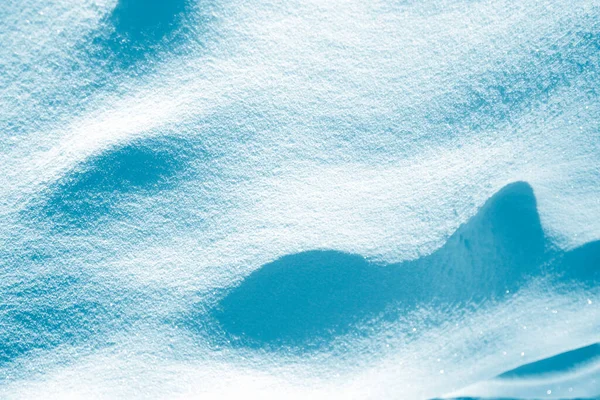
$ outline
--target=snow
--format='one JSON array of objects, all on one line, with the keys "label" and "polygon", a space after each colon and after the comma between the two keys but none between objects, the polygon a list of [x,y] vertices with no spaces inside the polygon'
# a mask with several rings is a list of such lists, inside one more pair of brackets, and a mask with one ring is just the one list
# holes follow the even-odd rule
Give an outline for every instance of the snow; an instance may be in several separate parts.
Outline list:
[{"label": "snow", "polygon": [[[547,377],[525,376],[511,382],[500,376],[508,370],[599,342],[600,180],[598,5],[594,0],[506,1],[252,0],[145,2],[137,0],[27,0],[0,4],[0,265],[0,398],[335,398],[418,399],[451,396],[574,398],[599,396],[597,360]],[[318,255],[313,266],[301,260],[308,254]]]}]

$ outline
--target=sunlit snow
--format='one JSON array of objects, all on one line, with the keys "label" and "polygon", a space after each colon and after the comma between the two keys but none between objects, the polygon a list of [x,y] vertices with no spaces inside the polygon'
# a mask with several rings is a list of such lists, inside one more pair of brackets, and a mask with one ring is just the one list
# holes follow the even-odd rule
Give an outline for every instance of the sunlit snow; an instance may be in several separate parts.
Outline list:
[{"label": "sunlit snow", "polygon": [[422,399],[462,397],[575,399],[600,397],[600,4],[595,0],[423,0],[8,0],[0,3],[0,395],[7,399],[235,399]]}]

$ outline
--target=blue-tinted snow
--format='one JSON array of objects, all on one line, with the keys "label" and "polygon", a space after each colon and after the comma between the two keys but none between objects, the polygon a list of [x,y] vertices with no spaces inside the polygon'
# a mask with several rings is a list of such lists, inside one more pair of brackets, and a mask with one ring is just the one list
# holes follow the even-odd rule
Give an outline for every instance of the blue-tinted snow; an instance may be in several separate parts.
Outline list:
[{"label": "blue-tinted snow", "polygon": [[600,394],[600,275],[600,79],[600,5],[593,0],[512,1],[214,0],[26,0],[0,3],[0,310],[0,398],[293,398],[420,399],[445,397],[530,398],[597,398]]}]

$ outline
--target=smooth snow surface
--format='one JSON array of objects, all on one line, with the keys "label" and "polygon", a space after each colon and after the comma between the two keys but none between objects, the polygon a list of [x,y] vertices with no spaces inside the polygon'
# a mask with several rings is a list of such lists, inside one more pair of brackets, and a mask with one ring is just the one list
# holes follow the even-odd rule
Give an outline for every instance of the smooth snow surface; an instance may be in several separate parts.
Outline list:
[{"label": "smooth snow surface", "polygon": [[0,398],[7,399],[423,399],[449,397],[532,398],[600,398],[600,158],[600,3],[595,0],[384,0],[4,0],[0,6]]}]

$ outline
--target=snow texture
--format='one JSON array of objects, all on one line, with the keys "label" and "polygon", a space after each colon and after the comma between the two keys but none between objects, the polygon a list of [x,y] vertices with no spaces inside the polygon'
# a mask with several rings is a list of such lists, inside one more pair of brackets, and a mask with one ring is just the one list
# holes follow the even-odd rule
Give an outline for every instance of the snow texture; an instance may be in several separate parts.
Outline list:
[{"label": "snow texture", "polygon": [[2,399],[231,399],[423,399],[464,397],[573,399],[600,398],[600,4],[597,0],[423,0],[25,0],[0,2],[0,393]]}]

